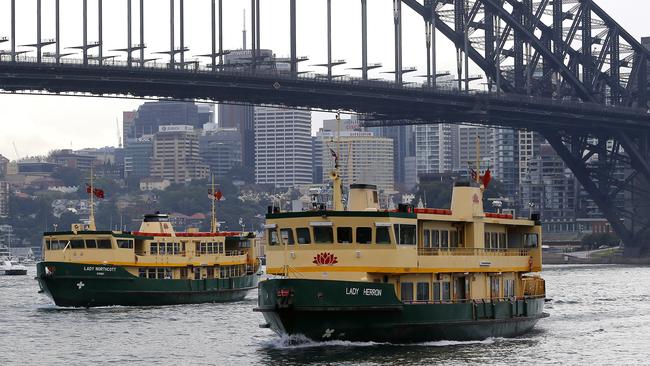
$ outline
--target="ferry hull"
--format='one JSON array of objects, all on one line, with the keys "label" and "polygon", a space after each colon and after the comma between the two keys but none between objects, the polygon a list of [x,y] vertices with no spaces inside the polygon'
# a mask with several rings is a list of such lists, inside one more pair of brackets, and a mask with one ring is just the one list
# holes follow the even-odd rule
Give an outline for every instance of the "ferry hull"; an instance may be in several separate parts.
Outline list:
[{"label": "ferry hull", "polygon": [[37,280],[42,291],[53,300],[57,306],[68,307],[88,307],[120,305],[125,306],[144,306],[223,302],[238,301],[243,299],[251,289],[256,288],[258,275],[254,274],[234,278],[222,279],[183,280],[161,279],[145,279],[134,276],[119,266],[107,265],[89,265],[58,262],[42,262],[37,265]]},{"label": "ferry hull", "polygon": [[421,304],[404,304],[395,297],[392,285],[362,282],[281,279],[264,281],[259,284],[259,307],[255,310],[262,312],[269,328],[281,335],[302,335],[316,341],[339,340],[402,343],[424,342],[442,340],[480,340],[492,337],[515,337],[530,331],[540,319],[548,316],[542,312],[544,302],[543,298],[487,303]]}]

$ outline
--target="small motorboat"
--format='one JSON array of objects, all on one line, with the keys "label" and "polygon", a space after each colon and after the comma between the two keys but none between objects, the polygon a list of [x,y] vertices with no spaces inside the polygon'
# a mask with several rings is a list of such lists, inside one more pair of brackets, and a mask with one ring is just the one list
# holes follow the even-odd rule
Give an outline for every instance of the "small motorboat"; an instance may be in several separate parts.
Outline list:
[{"label": "small motorboat", "polygon": [[27,275],[27,268],[23,265],[15,261],[5,260],[0,267],[0,275],[13,275],[11,276],[20,275]]}]

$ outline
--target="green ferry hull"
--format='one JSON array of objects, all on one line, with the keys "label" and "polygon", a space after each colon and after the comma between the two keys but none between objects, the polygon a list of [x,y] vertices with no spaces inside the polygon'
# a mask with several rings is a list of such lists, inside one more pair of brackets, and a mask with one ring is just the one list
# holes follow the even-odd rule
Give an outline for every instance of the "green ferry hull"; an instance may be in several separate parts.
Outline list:
[{"label": "green ferry hull", "polygon": [[53,300],[58,307],[89,307],[121,305],[126,306],[144,306],[186,304],[238,301],[243,299],[249,291],[256,288],[258,277],[255,273],[241,277],[222,279],[181,280],[171,279],[145,279],[134,276],[121,267],[112,265],[91,265],[57,262],[40,262],[37,266],[37,280],[42,291]]},{"label": "green ferry hull", "polygon": [[496,302],[436,303],[404,304],[396,298],[392,285],[376,283],[322,280],[275,279],[261,282],[259,286],[257,311],[262,312],[269,328],[281,335],[302,335],[316,341],[338,340],[401,343],[425,342],[443,340],[455,340],[459,341],[480,340],[492,337],[515,337],[530,331],[540,319],[549,316],[542,312],[544,302],[542,298]]}]

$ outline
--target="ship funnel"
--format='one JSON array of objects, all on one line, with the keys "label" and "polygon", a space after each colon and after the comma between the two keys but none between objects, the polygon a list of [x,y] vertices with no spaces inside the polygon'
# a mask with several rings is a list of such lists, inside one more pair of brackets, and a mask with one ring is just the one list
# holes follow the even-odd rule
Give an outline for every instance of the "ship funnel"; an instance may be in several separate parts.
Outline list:
[{"label": "ship funnel", "polygon": [[478,187],[474,187],[470,186],[469,182],[457,182],[454,186],[452,194],[451,210],[454,214],[459,216],[464,219],[471,219],[475,217],[484,215],[483,208],[483,195],[481,189]]},{"label": "ship funnel", "polygon": [[140,232],[151,233],[165,233],[175,235],[174,230],[169,220],[169,216],[165,214],[156,213],[154,214],[145,214],[143,221],[140,228]]},{"label": "ship funnel", "polygon": [[351,184],[350,187],[348,203],[348,210],[353,211],[375,211],[379,209],[377,189],[377,185],[361,184]]}]

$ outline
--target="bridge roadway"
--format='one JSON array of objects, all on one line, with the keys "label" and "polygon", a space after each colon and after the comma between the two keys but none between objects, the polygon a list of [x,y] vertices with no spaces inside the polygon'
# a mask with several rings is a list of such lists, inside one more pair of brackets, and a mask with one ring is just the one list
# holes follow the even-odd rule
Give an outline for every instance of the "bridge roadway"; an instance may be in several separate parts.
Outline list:
[{"label": "bridge roadway", "polygon": [[[313,74],[297,74],[275,70],[226,69],[214,71],[200,66],[186,69],[171,68],[166,64],[151,64],[145,67],[135,66],[128,67],[126,62],[115,61],[104,65],[83,65],[82,60],[62,59],[61,63],[45,62],[37,63],[35,58],[21,57],[14,63],[0,58],[0,89],[10,92],[29,91],[41,91],[51,93],[88,93],[93,95],[173,98],[183,100],[208,100],[219,102],[262,104],[349,111],[374,115],[376,120],[410,120],[419,123],[477,123],[534,130],[597,131],[650,131],[650,114],[647,110],[580,102],[576,100],[559,100],[502,93],[460,92],[454,89],[432,88],[417,84],[399,85],[393,82],[380,80],[365,80],[347,77],[329,78]],[[368,125],[383,123],[370,121]]]}]

